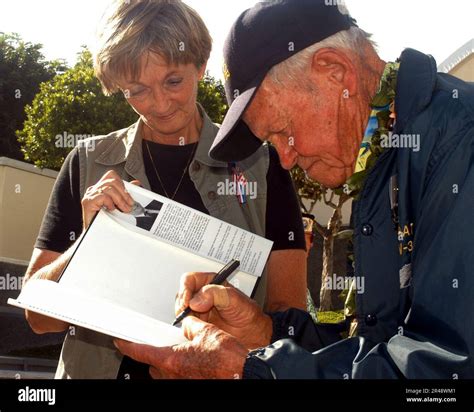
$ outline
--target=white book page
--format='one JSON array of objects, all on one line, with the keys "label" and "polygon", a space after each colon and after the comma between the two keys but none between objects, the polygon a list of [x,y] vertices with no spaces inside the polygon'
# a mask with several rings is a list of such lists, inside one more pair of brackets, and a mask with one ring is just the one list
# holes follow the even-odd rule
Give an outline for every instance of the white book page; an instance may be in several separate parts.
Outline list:
[{"label": "white book page", "polygon": [[272,247],[273,242],[269,240],[178,203],[132,184],[124,182],[127,189],[131,195],[142,207],[131,214],[122,213],[116,210],[110,213],[118,220],[125,223],[133,230],[148,233],[166,242],[206,258],[211,259],[222,264],[227,264],[232,258],[240,261],[240,270],[254,276],[261,276]]},{"label": "white book page", "polygon": [[69,288],[56,282],[42,279],[31,279],[24,287],[20,295],[16,300],[12,299],[7,300],[9,304],[62,320],[68,323],[94,330],[98,332],[133,342],[147,344],[155,346],[168,346],[178,344],[186,341],[181,329],[110,303],[95,299],[85,294]]},{"label": "white book page", "polygon": [[[174,308],[175,298],[179,288],[179,282],[182,274],[189,271],[216,272],[222,268],[222,264],[188,252],[154,238],[130,230],[116,221],[107,213],[101,210],[93,222],[59,282],[67,288],[87,295],[94,299],[106,301],[155,319],[171,324],[175,317]],[[239,271],[231,279],[232,283],[249,296],[257,281],[256,277]]]}]

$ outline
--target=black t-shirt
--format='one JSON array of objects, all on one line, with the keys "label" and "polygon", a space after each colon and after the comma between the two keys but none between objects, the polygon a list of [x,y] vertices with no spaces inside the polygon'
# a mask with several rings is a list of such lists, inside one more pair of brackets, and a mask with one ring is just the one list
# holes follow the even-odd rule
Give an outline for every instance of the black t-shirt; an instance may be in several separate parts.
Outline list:
[{"label": "black t-shirt", "polygon": [[[79,174],[79,161],[77,149],[73,149],[66,159],[59,173],[49,201],[35,245],[36,248],[51,250],[61,253],[65,252],[79,236],[82,230],[82,215]],[[266,238],[274,242],[272,250],[297,249],[305,249],[304,233],[299,205],[289,173],[281,167],[276,150],[270,146],[270,159],[267,179]],[[147,147],[143,142],[143,156],[146,173],[152,191],[161,195],[166,196],[161,183],[165,186],[166,192],[171,196],[182,179],[174,200],[207,214],[209,213],[187,172],[182,174],[197,144],[173,146],[148,142],[148,146],[153,157],[156,171],[150,159]],[[148,377],[148,365],[140,364],[125,356],[119,372],[119,378],[125,377],[135,379]]]}]

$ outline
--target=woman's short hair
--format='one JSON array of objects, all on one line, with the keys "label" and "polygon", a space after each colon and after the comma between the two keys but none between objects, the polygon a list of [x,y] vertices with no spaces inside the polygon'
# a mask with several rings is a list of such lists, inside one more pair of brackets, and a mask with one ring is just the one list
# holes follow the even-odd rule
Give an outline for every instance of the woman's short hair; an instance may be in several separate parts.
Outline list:
[{"label": "woman's short hair", "polygon": [[94,65],[95,73],[101,84],[105,94],[110,95],[118,91],[118,82],[127,76],[137,80],[141,71],[141,57],[148,52],[159,54],[169,65],[193,63],[198,69],[208,61],[212,46],[212,40],[208,30],[198,13],[180,0],[121,0],[113,3],[104,17],[104,22],[99,29],[97,46],[94,55]]}]

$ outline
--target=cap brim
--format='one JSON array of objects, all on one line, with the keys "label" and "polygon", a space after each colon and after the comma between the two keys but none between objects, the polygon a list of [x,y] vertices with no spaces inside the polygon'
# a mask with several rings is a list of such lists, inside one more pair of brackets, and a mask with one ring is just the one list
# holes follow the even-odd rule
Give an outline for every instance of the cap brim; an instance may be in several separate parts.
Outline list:
[{"label": "cap brim", "polygon": [[262,141],[255,136],[247,125],[242,119],[243,114],[250,104],[258,89],[263,79],[256,79],[253,86],[249,88],[235,99],[226,115],[218,133],[216,136],[209,152],[210,157],[216,160],[227,162],[238,161],[245,159],[251,155],[262,145]]}]

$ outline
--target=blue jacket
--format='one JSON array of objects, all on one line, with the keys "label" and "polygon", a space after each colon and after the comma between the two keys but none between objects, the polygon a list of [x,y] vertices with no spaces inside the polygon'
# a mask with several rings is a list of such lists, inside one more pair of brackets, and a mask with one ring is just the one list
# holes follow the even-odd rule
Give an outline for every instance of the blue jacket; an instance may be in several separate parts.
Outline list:
[{"label": "blue jacket", "polygon": [[[364,293],[357,294],[358,330],[357,337],[339,340],[328,325],[314,324],[307,313],[295,309],[273,314],[274,335],[270,346],[251,352],[244,366],[244,378],[436,378],[449,379],[474,378],[474,86],[446,74],[437,73],[434,58],[408,48],[401,54],[395,105],[397,117],[394,133],[408,137],[419,136],[419,151],[412,148],[389,148],[384,151],[369,174],[358,200],[353,207],[355,274],[364,278]],[[398,192],[392,190],[391,185],[398,183]]]}]

